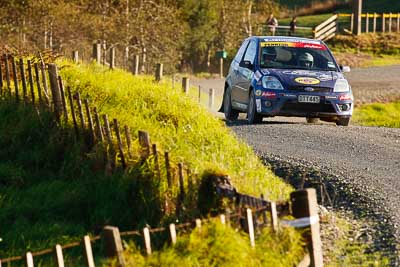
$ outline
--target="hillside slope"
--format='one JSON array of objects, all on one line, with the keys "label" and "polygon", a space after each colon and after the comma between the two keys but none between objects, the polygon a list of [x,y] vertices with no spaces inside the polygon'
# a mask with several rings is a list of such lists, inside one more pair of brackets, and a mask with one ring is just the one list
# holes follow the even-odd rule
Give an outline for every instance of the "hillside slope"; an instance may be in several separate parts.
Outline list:
[{"label": "hillside slope", "polygon": [[[18,105],[2,96],[0,103],[0,205],[1,211],[0,216],[0,257],[20,255],[27,250],[33,251],[54,246],[55,242],[63,244],[79,240],[86,233],[98,234],[104,225],[116,225],[122,230],[137,229],[147,224],[155,227],[168,221],[175,220],[174,214],[166,214],[162,207],[166,196],[166,180],[156,182],[153,166],[138,161],[130,162],[131,166],[127,171],[117,171],[111,175],[106,175],[99,161],[101,150],[89,150],[81,140],[76,140],[71,122],[60,127],[55,123],[52,115],[42,108],[35,109],[28,105]],[[97,106],[100,114],[107,114],[111,118],[117,118],[122,125],[128,125],[135,134],[139,129],[148,131],[152,140],[162,151],[169,150],[173,164],[182,161],[198,174],[195,184],[199,185],[203,177],[210,173],[225,173],[230,175],[233,183],[240,191],[258,195],[263,192],[270,200],[286,199],[292,189],[263,166],[250,147],[239,141],[223,123],[215,118],[193,100],[167,85],[154,83],[151,77],[135,77],[128,73],[118,70],[113,71],[98,65],[76,65],[60,60],[59,65],[66,86],[90,100],[92,106]],[[139,145],[135,137],[132,153],[139,153]],[[200,213],[195,210],[187,210],[187,219]],[[299,236],[295,235],[290,242],[298,242]],[[195,208],[197,196],[190,204]]]}]

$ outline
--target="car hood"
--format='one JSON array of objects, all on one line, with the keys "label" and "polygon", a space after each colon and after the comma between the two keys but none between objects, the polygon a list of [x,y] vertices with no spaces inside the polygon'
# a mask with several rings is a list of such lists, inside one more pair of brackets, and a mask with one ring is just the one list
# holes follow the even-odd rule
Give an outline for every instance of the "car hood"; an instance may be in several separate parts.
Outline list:
[{"label": "car hood", "polygon": [[319,71],[296,69],[261,69],[263,75],[270,75],[278,77],[281,82],[285,88],[299,86],[324,87],[333,88],[335,84],[337,79],[343,79],[344,77],[342,73],[334,71]]}]

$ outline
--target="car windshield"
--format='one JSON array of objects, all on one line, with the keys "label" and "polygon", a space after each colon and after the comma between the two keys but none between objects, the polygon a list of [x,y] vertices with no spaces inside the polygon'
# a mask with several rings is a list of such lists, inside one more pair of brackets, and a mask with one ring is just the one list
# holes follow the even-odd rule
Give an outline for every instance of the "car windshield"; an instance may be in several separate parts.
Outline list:
[{"label": "car windshield", "polygon": [[261,68],[297,69],[333,71],[338,71],[336,64],[330,53],[328,52],[328,48],[324,45],[317,42],[303,42],[287,41],[283,42],[271,41],[267,41],[263,42],[260,42],[260,51],[259,64]]}]

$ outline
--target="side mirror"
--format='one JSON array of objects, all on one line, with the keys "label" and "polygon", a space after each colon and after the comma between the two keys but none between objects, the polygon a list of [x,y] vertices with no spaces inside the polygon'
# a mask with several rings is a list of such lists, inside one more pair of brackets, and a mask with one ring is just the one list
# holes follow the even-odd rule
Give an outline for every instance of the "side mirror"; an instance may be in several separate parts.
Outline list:
[{"label": "side mirror", "polygon": [[253,70],[254,68],[253,64],[249,61],[245,60],[246,61],[241,61],[239,65],[241,67],[247,68],[248,69]]},{"label": "side mirror", "polygon": [[340,68],[343,73],[349,73],[351,71],[350,66],[344,66],[340,65]]}]

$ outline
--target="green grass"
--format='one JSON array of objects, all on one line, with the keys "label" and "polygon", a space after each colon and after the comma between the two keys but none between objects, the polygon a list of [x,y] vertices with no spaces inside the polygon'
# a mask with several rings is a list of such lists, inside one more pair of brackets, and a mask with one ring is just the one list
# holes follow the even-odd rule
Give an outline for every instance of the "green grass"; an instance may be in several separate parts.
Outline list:
[{"label": "green grass", "polygon": [[[299,232],[289,228],[282,229],[278,234],[274,234],[267,228],[263,230],[257,239],[255,248],[250,247],[248,236],[218,222],[212,222],[205,225],[200,229],[196,229],[190,234],[185,234],[178,236],[177,243],[173,246],[166,247],[163,251],[154,253],[148,257],[143,257],[137,249],[137,245],[129,243],[129,251],[125,254],[129,266],[186,266],[190,267],[201,266],[273,266],[279,267],[296,266],[302,259],[304,252],[301,248],[300,236]],[[103,265],[109,265],[116,266],[115,261],[114,264],[107,263]]]},{"label": "green grass", "polygon": [[[21,255],[28,250],[34,251],[78,240],[87,233],[97,234],[104,225],[116,225],[122,230],[140,229],[147,224],[156,227],[177,219],[173,213],[166,214],[162,205],[167,198],[165,172],[162,181],[157,180],[151,158],[146,164],[132,158],[130,169],[124,172],[116,171],[113,175],[105,176],[100,146],[89,152],[81,141],[75,139],[71,122],[62,125],[62,130],[55,124],[52,116],[44,109],[35,110],[30,106],[18,105],[3,99],[0,104],[0,205],[0,236],[3,240],[0,244],[0,257]],[[138,129],[149,131],[152,142],[162,151],[169,150],[173,164],[183,161],[194,172],[199,173],[194,184],[199,185],[208,174],[222,173],[230,175],[233,183],[240,191],[256,195],[263,193],[271,200],[286,199],[292,188],[279,179],[261,163],[250,147],[237,139],[222,121],[215,118],[191,96],[184,96],[179,86],[172,87],[170,82],[155,84],[152,77],[135,77],[128,73],[120,70],[111,71],[98,65],[74,65],[67,61],[59,61],[60,71],[66,86],[70,86],[73,92],[79,90],[83,98],[89,98],[92,107],[97,106],[100,113],[119,120],[121,126],[128,125],[135,137]],[[187,193],[187,215],[180,217],[181,221],[200,215],[197,205],[197,191]],[[137,156],[140,149],[136,138],[133,143],[132,153]],[[81,254],[79,250],[73,255],[67,255],[78,263],[83,259],[76,256]],[[174,197],[177,190],[176,186],[171,190]],[[161,238],[157,244],[162,244]]]},{"label": "green grass", "polygon": [[393,103],[380,103],[365,105],[355,109],[353,116],[352,122],[355,124],[367,126],[376,126],[385,127],[400,128],[400,102]]},{"label": "green grass", "polygon": [[398,55],[380,55],[378,56],[373,56],[371,60],[369,60],[365,61],[362,65],[362,67],[367,67],[376,66],[376,67],[380,66],[399,65],[400,65],[400,56]]},{"label": "green grass", "polygon": [[[299,16],[297,19],[297,26],[302,27],[314,27],[318,25],[332,16],[334,14],[328,13],[330,14],[313,15],[307,16]],[[286,18],[284,19],[280,19],[279,21],[279,25],[288,25],[290,24],[291,18]]]}]

